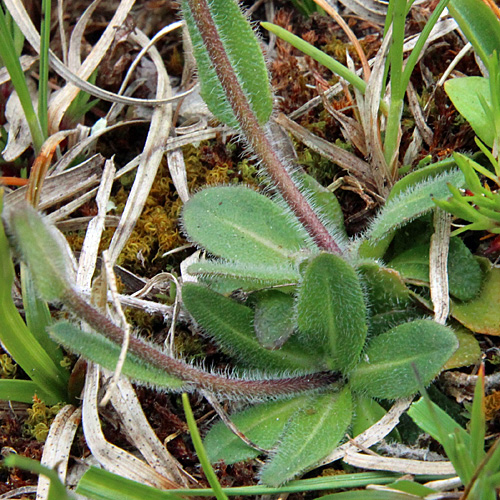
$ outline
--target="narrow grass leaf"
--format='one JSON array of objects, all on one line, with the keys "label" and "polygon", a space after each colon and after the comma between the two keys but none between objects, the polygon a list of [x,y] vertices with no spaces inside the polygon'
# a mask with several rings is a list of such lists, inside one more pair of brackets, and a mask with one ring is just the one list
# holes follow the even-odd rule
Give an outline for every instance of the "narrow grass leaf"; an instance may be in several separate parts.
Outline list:
[{"label": "narrow grass leaf", "polygon": [[480,368],[477,379],[474,394],[474,398],[471,411],[470,426],[470,437],[471,445],[470,453],[472,462],[477,468],[486,454],[484,449],[485,443],[486,422],[485,409],[484,364]]},{"label": "narrow grass leaf", "polygon": [[330,453],[344,437],[345,432],[350,424],[352,416],[352,404],[351,393],[347,387],[338,392],[331,392],[315,396],[311,398],[308,405],[294,416],[281,437],[279,444],[270,461],[266,463],[261,473],[261,481],[268,486],[278,486],[292,479],[305,470],[309,469]]},{"label": "narrow grass leaf", "polygon": [[32,473],[45,476],[50,480],[50,484],[48,493],[47,500],[69,500],[68,494],[64,485],[61,481],[55,468],[53,469],[44,466],[39,462],[27,457],[15,454],[11,454],[4,459],[4,464],[9,467],[15,467],[26,470]]},{"label": "narrow grass leaf", "polygon": [[301,338],[316,352],[323,352],[325,360],[330,369],[339,369],[345,371],[353,367],[358,360],[365,341],[367,330],[367,316],[365,303],[360,281],[353,267],[343,259],[332,254],[323,253],[312,259],[304,269],[303,278],[298,288],[296,308],[297,318],[297,323]]},{"label": "narrow grass leaf", "polygon": [[189,401],[188,395],[185,393],[182,394],[182,401],[187,423],[195,450],[206,477],[210,485],[217,500],[227,500],[226,494],[224,493],[216,475],[208,459],[206,451],[203,445]]},{"label": "narrow grass leaf", "polygon": [[[113,343],[106,338],[93,332],[87,332],[68,322],[59,322],[49,328],[50,335],[59,343],[73,352],[79,354],[85,358],[95,362],[109,370],[115,370],[121,350],[121,346]],[[167,374],[166,372],[148,364],[131,353],[127,353],[126,359],[121,372],[135,381],[160,387],[174,389],[179,389],[184,386],[184,382]]]},{"label": "narrow grass leaf", "polygon": [[407,493],[390,491],[380,491],[365,490],[361,491],[351,491],[332,494],[319,497],[318,500],[415,500],[415,496]]},{"label": "narrow grass leaf", "polygon": [[[259,42],[246,17],[241,11],[237,2],[222,0],[208,0],[208,5],[213,22],[224,47],[227,56],[250,105],[259,122],[263,124],[267,122],[271,114],[273,106],[268,74]],[[189,8],[188,2],[184,0],[181,5],[184,16],[193,45],[193,52],[197,62],[199,79],[201,84],[201,89],[200,93],[212,113],[222,122],[234,128],[239,128],[239,124],[226,97],[225,91],[218,77]]]},{"label": "narrow grass leaf", "polygon": [[291,346],[287,343],[280,349],[272,351],[263,348],[259,343],[255,334],[253,324],[254,314],[253,310],[203,286],[188,283],[183,285],[182,294],[184,304],[197,323],[218,343],[223,351],[236,358],[241,363],[252,368],[264,370],[269,373],[281,372],[285,370],[297,370],[311,372],[321,369],[317,358],[299,347]]},{"label": "narrow grass leaf", "polygon": [[[309,396],[300,396],[287,400],[262,403],[254,406],[230,416],[231,421],[235,424],[236,428],[255,444],[264,449],[270,449],[275,446],[290,418],[309,401]],[[217,422],[209,431],[204,440],[204,444],[211,462],[213,463],[223,460],[227,465],[244,460],[257,457],[262,453],[246,444],[237,436],[222,422]]]},{"label": "narrow grass leaf", "polygon": [[350,383],[353,390],[358,391],[375,398],[394,399],[408,396],[417,392],[420,387],[413,371],[415,367],[425,385],[429,384],[437,375],[447,361],[458,347],[458,343],[452,330],[429,320],[418,320],[400,325],[389,331],[374,338],[369,344],[364,353],[363,359],[351,374]]},{"label": "narrow grass leaf", "polygon": [[413,185],[390,200],[381,210],[379,214],[371,224],[366,234],[366,238],[375,241],[382,239],[388,233],[410,222],[420,216],[432,210],[435,206],[433,199],[441,200],[445,199],[449,196],[448,183],[458,187],[464,187],[464,177],[462,172],[457,169],[445,172],[434,177],[427,178],[418,184]]},{"label": "narrow grass leaf", "polygon": [[260,265],[284,265],[293,263],[300,251],[307,246],[308,236],[304,229],[294,224],[284,209],[266,197],[248,188],[241,186],[222,186],[224,187],[207,188],[193,196],[184,206],[182,217],[183,226],[190,240],[201,246],[213,254],[228,260]]},{"label": "narrow grass leaf", "polygon": [[13,401],[32,404],[34,395],[47,402],[52,400],[53,398],[44,394],[36,383],[30,380],[4,379],[0,379],[0,401]]}]

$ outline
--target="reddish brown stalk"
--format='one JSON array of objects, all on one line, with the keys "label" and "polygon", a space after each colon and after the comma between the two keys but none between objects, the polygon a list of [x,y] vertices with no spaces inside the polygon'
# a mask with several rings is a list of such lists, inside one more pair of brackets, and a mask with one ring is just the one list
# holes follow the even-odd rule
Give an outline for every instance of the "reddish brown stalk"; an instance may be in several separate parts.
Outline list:
[{"label": "reddish brown stalk", "polygon": [[[333,372],[320,372],[307,375],[277,379],[270,379],[250,380],[231,378],[206,372],[180,360],[167,355],[135,337],[130,337],[129,344],[129,351],[149,364],[163,370],[169,374],[186,382],[186,386],[201,389],[228,397],[250,399],[272,398],[294,394],[326,386],[339,381],[339,375]],[[73,313],[83,320],[93,329],[118,345],[122,344],[125,332],[87,302],[72,289],[68,289],[62,301]]]},{"label": "reddish brown stalk", "polygon": [[267,172],[279,192],[307,231],[321,249],[338,254],[342,253],[339,247],[319,218],[293,181],[283,162],[273,147],[272,142],[259,123],[241,87],[231,64],[212,18],[210,10],[206,0],[186,0],[210,58],[233,111],[249,144],[262,161]]}]

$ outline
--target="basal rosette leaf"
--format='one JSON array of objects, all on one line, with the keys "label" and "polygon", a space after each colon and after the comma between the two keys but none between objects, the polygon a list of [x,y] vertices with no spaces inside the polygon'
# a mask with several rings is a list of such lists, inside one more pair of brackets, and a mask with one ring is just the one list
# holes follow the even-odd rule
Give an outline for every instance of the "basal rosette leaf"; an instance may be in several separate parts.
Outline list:
[{"label": "basal rosette leaf", "polygon": [[[230,416],[231,420],[239,430],[249,439],[263,449],[270,449],[275,445],[292,415],[299,411],[310,398],[310,396],[300,396],[288,400],[263,403],[256,405]],[[247,445],[222,422],[217,422],[209,431],[204,440],[204,444],[211,462],[213,463],[223,460],[227,465],[261,455],[261,452]]]},{"label": "basal rosette leaf", "polygon": [[419,383],[415,375],[415,368],[423,384],[427,385],[436,377],[442,368],[458,347],[458,342],[455,335],[451,329],[430,320],[418,320],[400,325],[387,332],[376,337],[370,342],[363,355],[362,360],[350,375],[350,384],[353,391],[359,391],[374,398],[395,399],[408,396],[415,393],[419,390]]},{"label": "basal rosette leaf", "polygon": [[[85,331],[68,322],[59,322],[49,327],[49,332],[53,339],[73,352],[104,367],[109,370],[115,370],[121,350],[121,346],[112,342],[101,335]],[[185,382],[175,377],[168,375],[165,371],[151,365],[129,352],[122,369],[122,373],[135,381],[163,388],[178,390],[185,386]]]},{"label": "basal rosette leaf", "polygon": [[268,265],[289,266],[295,262],[304,248],[314,248],[304,229],[293,222],[292,217],[281,207],[268,198],[248,188],[241,186],[222,186],[205,189],[194,196],[185,204],[182,215],[183,226],[190,239],[213,254],[231,261],[264,266]]},{"label": "basal rosette leaf", "polygon": [[319,367],[317,357],[292,344],[287,343],[280,349],[272,351],[264,348],[260,345],[256,337],[253,324],[254,316],[254,311],[250,308],[236,302],[201,285],[186,283],[182,289],[183,303],[195,320],[220,346],[223,351],[234,357],[245,366],[262,370],[268,373],[279,373],[285,371],[298,371],[310,373],[324,369],[324,366]]},{"label": "basal rosette leaf", "polygon": [[[266,67],[264,58],[257,38],[245,15],[241,11],[236,1],[230,0],[207,0],[208,5],[213,22],[238,80],[254,113],[261,124],[266,123],[271,115],[273,105],[268,73]],[[239,122],[226,98],[226,94],[208,54],[188,5],[188,1],[183,0],[182,9],[193,47],[193,51],[198,67],[198,75],[201,86],[200,94],[213,114],[222,122],[234,128],[239,128]]]},{"label": "basal rosette leaf", "polygon": [[389,200],[371,224],[365,236],[367,240],[374,243],[387,236],[387,234],[435,208],[435,204],[433,200],[440,200],[448,198],[449,194],[448,183],[459,188],[464,186],[465,182],[463,173],[460,170],[454,169],[423,181],[410,187]]},{"label": "basal rosette leaf", "polygon": [[336,392],[329,392],[311,397],[307,405],[293,416],[280,438],[279,443],[270,460],[263,468],[261,474],[261,481],[267,486],[276,487],[292,479],[304,471],[313,467],[330,453],[344,437],[352,418],[352,398],[348,387]]},{"label": "basal rosette leaf", "polygon": [[322,352],[329,369],[345,371],[353,367],[358,360],[365,341],[367,330],[367,313],[362,288],[358,277],[353,267],[343,259],[332,254],[323,253],[310,260],[305,267],[302,280],[298,288],[296,307],[298,329],[302,343],[317,352]]}]

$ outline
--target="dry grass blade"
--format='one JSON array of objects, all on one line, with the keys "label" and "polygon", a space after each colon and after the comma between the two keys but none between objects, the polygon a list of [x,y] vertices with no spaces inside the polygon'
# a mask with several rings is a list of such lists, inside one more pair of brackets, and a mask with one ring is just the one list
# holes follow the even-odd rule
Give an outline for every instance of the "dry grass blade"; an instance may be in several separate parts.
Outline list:
[{"label": "dry grass blade", "polygon": [[187,202],[189,198],[189,190],[187,182],[186,166],[185,165],[183,153],[180,148],[167,152],[167,159],[168,167],[172,180],[178,194],[183,203]]},{"label": "dry grass blade", "polygon": [[[141,213],[154,180],[163,155],[163,146],[167,141],[172,119],[172,113],[171,104],[155,108],[147,138],[141,158],[136,177],[123,212],[120,223],[113,237],[109,250],[111,264],[115,262],[129,237]],[[171,97],[171,90],[168,76],[161,57],[155,47],[149,48],[149,53],[157,71],[157,97]],[[138,31],[134,36],[141,46],[146,46],[150,43],[148,37]]]},{"label": "dry grass blade", "polygon": [[169,489],[178,487],[177,484],[162,476],[147,464],[126,451],[114,445],[106,440],[102,431],[100,423],[97,403],[100,372],[99,367],[89,362],[83,396],[83,416],[82,423],[87,443],[93,455],[105,469],[126,478],[161,489]]},{"label": "dry grass blade", "polygon": [[310,132],[305,128],[288,118],[284,114],[280,114],[276,117],[275,121],[307,146],[324,157],[337,164],[341,167],[357,177],[363,183],[373,189],[375,186],[372,173],[369,165],[365,162],[353,154],[321,138]]},{"label": "dry grass blade", "polygon": [[[81,164],[58,175],[50,176],[46,178],[40,194],[40,202],[38,208],[44,210],[64,201],[66,199],[99,183],[101,177],[104,158],[100,155],[96,155]],[[5,197],[5,203],[12,207],[17,207],[23,204],[26,196],[27,187],[25,186],[9,193]]]},{"label": "dry grass blade", "polygon": [[418,96],[411,82],[409,82],[406,93],[407,93],[408,100],[409,106],[415,120],[416,127],[419,131],[421,136],[427,145],[430,146],[432,145],[433,139],[434,134],[432,130],[427,124],[425,120],[423,112],[418,99]]},{"label": "dry grass blade", "polygon": [[[28,71],[34,63],[38,61],[39,57],[37,56],[22,55],[19,59],[23,71]],[[10,75],[6,67],[2,67],[0,70],[0,85],[2,85],[10,80]]]},{"label": "dry grass blade", "polygon": [[314,2],[326,11],[339,25],[343,30],[352,44],[356,51],[361,62],[364,74],[364,80],[368,82],[371,73],[370,68],[364,52],[356,36],[342,17],[335,8],[331,7],[327,1],[323,0],[314,0]]},{"label": "dry grass blade", "polygon": [[340,0],[341,3],[350,10],[363,19],[370,21],[376,24],[384,24],[387,12],[387,3],[379,0]]},{"label": "dry grass blade", "polygon": [[[56,468],[61,481],[65,482],[70,451],[76,431],[80,423],[81,417],[81,409],[67,404],[63,409],[58,412],[50,428],[49,434],[45,443],[41,463],[50,468]],[[40,476],[36,496],[36,500],[47,500],[49,491],[49,480],[44,476]]]},{"label": "dry grass blade", "polygon": [[429,270],[430,282],[430,290],[431,298],[434,308],[434,320],[438,323],[445,325],[449,313],[450,305],[447,264],[448,266],[448,256],[452,214],[447,213],[437,207],[434,211],[434,232],[431,238],[429,260],[430,272]]},{"label": "dry grass blade", "polygon": [[186,487],[189,483],[186,475],[182,474],[183,470],[178,462],[171,455],[155,434],[145,416],[136,394],[132,386],[128,380],[121,378],[111,396],[111,403],[119,415],[129,440],[140,452],[145,459],[158,473],[172,481]]},{"label": "dry grass blade", "polygon": [[422,474],[445,475],[456,475],[455,469],[451,463],[447,461],[439,462],[432,462],[409,459],[386,457],[354,452],[353,450],[348,450],[343,459],[348,464],[364,469],[389,471],[406,474]]}]

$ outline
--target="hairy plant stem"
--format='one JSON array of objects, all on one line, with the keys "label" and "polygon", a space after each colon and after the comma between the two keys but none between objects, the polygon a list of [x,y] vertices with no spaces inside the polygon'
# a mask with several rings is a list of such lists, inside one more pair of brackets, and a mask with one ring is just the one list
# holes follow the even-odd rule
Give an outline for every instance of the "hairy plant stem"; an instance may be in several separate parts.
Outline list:
[{"label": "hairy plant stem", "polygon": [[340,248],[298,188],[279,155],[273,146],[270,138],[258,121],[238,80],[227,54],[212,17],[208,4],[206,0],[186,0],[218,77],[224,89],[228,100],[244,135],[254,152],[258,155],[275,186],[291,209],[318,246],[322,249],[332,253],[341,254]]},{"label": "hairy plant stem", "polygon": [[[327,386],[339,381],[339,374],[332,372],[321,372],[300,376],[283,378],[252,380],[232,378],[225,376],[206,372],[183,361],[172,357],[156,349],[136,337],[131,336],[129,340],[129,351],[149,364],[165,371],[169,374],[186,382],[186,386],[182,390],[193,388],[223,395],[227,397],[250,399],[263,399],[281,397]],[[61,299],[64,305],[96,331],[118,345],[122,344],[125,334],[123,330],[98,310],[88,303],[73,289],[68,287]]]}]

